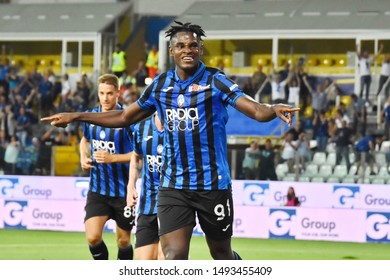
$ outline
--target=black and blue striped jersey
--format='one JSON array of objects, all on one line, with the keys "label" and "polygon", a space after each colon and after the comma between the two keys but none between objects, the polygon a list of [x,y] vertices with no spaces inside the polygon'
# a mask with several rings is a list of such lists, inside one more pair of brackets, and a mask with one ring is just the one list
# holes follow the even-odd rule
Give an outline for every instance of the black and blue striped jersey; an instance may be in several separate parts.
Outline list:
[{"label": "black and blue striped jersey", "polygon": [[[90,146],[94,168],[90,170],[90,180],[89,187],[90,191],[106,196],[113,197],[126,197],[127,191],[127,185],[129,178],[129,163],[110,163],[98,164],[93,158],[93,152],[99,150],[105,150],[112,154],[127,154],[133,150],[132,136],[132,132],[130,128],[107,128],[87,123],[83,123],[83,136],[90,142]],[[101,112],[101,108],[100,106],[93,109],[92,112]],[[116,109],[121,110],[122,108],[119,104]]]},{"label": "black and blue striped jersey", "polygon": [[179,189],[202,190],[217,190],[228,189],[231,183],[230,172],[227,159],[227,145],[226,124],[228,120],[228,105],[235,106],[236,100],[245,94],[236,84],[217,69],[208,67],[201,62],[198,70],[192,77],[184,81],[180,80],[175,70],[171,70],[156,77],[150,85],[146,88],[137,102],[142,109],[152,111],[157,111],[164,126],[165,133],[164,140],[163,163],[160,186]]},{"label": "black and blue striped jersey", "polygon": [[160,180],[163,147],[164,135],[164,131],[159,131],[156,126],[154,116],[153,116],[135,125],[133,134],[134,152],[143,157],[142,180],[138,212],[146,215],[157,214],[157,197]]}]

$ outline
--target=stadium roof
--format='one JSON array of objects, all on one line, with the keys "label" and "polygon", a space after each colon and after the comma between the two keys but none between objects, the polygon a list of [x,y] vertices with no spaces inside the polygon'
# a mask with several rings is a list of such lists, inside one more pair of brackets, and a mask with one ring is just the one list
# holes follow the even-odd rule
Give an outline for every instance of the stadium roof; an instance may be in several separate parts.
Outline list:
[{"label": "stadium roof", "polygon": [[78,35],[84,36],[89,35],[96,36],[96,34],[102,32],[111,25],[123,14],[129,11],[130,3],[70,3],[40,4],[0,4],[0,40],[8,40],[42,38],[47,36],[62,37],[74,37]]},{"label": "stadium roof", "polygon": [[208,37],[217,38],[229,37],[230,39],[254,36],[268,35],[285,35],[293,37],[304,34],[308,36],[316,35],[321,36],[328,34],[372,35],[384,32],[389,36],[390,8],[390,2],[385,0],[282,0],[248,0],[240,2],[229,2],[225,4],[218,2],[197,2],[176,19],[180,21],[189,22],[200,24],[205,30]]}]

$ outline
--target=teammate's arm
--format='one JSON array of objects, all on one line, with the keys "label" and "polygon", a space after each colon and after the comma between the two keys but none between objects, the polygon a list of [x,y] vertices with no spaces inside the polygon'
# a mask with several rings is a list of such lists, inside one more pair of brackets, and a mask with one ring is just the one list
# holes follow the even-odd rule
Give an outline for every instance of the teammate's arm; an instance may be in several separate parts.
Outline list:
[{"label": "teammate's arm", "polygon": [[64,127],[68,124],[75,121],[82,121],[93,124],[106,127],[127,127],[153,114],[153,111],[144,110],[139,106],[137,102],[133,102],[130,106],[123,110],[115,110],[104,112],[84,112],[62,113],[57,114],[47,117],[41,118],[41,121],[51,121],[51,125],[59,127]]},{"label": "teammate's arm", "polygon": [[131,152],[124,154],[112,154],[105,150],[99,150],[95,152],[94,152],[93,156],[97,163],[127,163],[129,162],[131,158],[132,152]]},{"label": "teammate's arm", "polygon": [[82,170],[85,171],[93,168],[95,167],[91,164],[92,162],[90,150],[90,142],[84,137],[83,136],[80,142],[80,162]]},{"label": "teammate's arm", "polygon": [[292,118],[295,112],[300,110],[300,108],[294,108],[289,105],[282,104],[278,104],[272,105],[259,103],[249,96],[246,95],[237,99],[235,108],[249,117],[256,120],[260,122],[266,122],[278,117],[291,126],[292,122]]},{"label": "teammate's arm", "polygon": [[133,152],[131,158],[129,172],[129,179],[127,187],[127,206],[131,207],[136,205],[138,197],[138,194],[136,190],[136,182],[138,178],[139,174],[138,171],[139,161],[143,161],[142,160],[139,155],[135,152]]}]

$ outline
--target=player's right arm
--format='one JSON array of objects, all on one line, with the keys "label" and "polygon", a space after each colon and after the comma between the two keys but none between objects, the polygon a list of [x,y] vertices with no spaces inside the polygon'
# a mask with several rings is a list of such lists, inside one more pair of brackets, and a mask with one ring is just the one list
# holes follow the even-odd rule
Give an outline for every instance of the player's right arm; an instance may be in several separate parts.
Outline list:
[{"label": "player's right arm", "polygon": [[136,188],[136,182],[138,178],[139,174],[138,171],[139,161],[143,161],[142,160],[139,155],[135,152],[133,152],[131,157],[129,171],[129,179],[127,187],[127,206],[131,207],[136,205],[137,204],[138,194]]},{"label": "player's right arm", "polygon": [[83,136],[80,142],[80,161],[81,167],[83,171],[86,171],[95,167],[92,165],[92,161],[90,149],[90,142],[84,137]]},{"label": "player's right arm", "polygon": [[84,112],[62,113],[57,114],[47,117],[41,119],[41,121],[51,121],[51,125],[59,127],[64,127],[68,124],[75,121],[82,121],[93,124],[105,127],[127,127],[153,114],[154,111],[149,111],[142,109],[136,101],[124,110],[115,110],[104,112]]}]

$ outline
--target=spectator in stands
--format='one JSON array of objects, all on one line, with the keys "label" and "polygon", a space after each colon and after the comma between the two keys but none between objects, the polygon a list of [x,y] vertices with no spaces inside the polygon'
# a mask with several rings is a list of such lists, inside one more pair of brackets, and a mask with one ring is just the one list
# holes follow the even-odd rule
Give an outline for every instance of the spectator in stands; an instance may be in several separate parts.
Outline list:
[{"label": "spectator in stands", "polygon": [[336,165],[340,165],[342,160],[342,158],[344,158],[346,163],[348,171],[350,169],[351,165],[349,158],[349,147],[352,143],[353,136],[353,132],[351,128],[348,125],[346,120],[342,120],[342,126],[341,128],[337,128],[335,137],[334,139],[336,147]]},{"label": "spectator in stands", "polygon": [[286,201],[285,206],[292,206],[294,207],[301,206],[301,204],[298,198],[295,193],[295,191],[293,187],[289,187],[288,189],[287,196],[287,203]]},{"label": "spectator in stands", "polygon": [[336,105],[336,99],[337,97],[340,93],[338,88],[336,85],[336,83],[330,78],[328,77],[324,79],[323,84],[323,89],[326,96],[327,103],[326,104],[326,111],[331,111]]},{"label": "spectator in stands", "polygon": [[382,61],[380,78],[379,79],[379,83],[378,87],[377,96],[381,93],[383,86],[386,85],[384,89],[384,95],[386,99],[389,97],[390,87],[390,81],[388,80],[390,76],[390,54],[386,54],[384,60]]},{"label": "spectator in stands", "polygon": [[247,147],[245,151],[245,156],[242,165],[244,176],[245,179],[249,180],[253,180],[258,179],[258,171],[260,156],[260,151],[258,146],[258,142],[256,140],[252,140],[249,147]]},{"label": "spectator in stands", "polygon": [[84,73],[81,77],[80,81],[77,84],[77,88],[78,96],[81,97],[82,101],[81,105],[82,105],[81,111],[88,109],[93,93],[92,94],[93,89],[93,85],[92,81],[88,78],[88,75]]},{"label": "spectator in stands", "polygon": [[147,67],[148,71],[148,77],[152,79],[158,74],[158,63],[159,53],[156,45],[154,43],[148,53],[147,59],[145,65]]},{"label": "spectator in stands", "polygon": [[54,91],[54,84],[50,81],[49,77],[49,73],[45,73],[43,76],[43,79],[39,82],[38,87],[39,93],[40,95],[41,113],[42,116],[46,116],[52,114],[53,112]]},{"label": "spectator in stands", "polygon": [[127,67],[126,60],[126,54],[122,49],[121,44],[117,43],[115,47],[115,51],[112,53],[111,72],[119,78],[120,77],[121,77],[123,72],[126,71]]},{"label": "spectator in stands", "polygon": [[43,135],[41,139],[40,140],[40,152],[38,158],[36,171],[37,175],[50,175],[51,173],[51,164],[52,148],[55,144],[56,140],[55,140],[57,128],[51,127],[50,126]]},{"label": "spectator in stands", "polygon": [[288,89],[288,104],[294,104],[294,106],[298,106],[299,104],[300,86],[300,79],[293,77],[287,87]]},{"label": "spectator in stands", "polygon": [[316,139],[317,143],[317,150],[321,152],[325,152],[326,150],[327,145],[329,136],[329,132],[328,119],[327,119],[325,111],[322,111],[316,114],[315,114],[312,122],[314,130],[314,138]]},{"label": "spectator in stands", "polygon": [[263,66],[262,64],[258,64],[257,69],[253,74],[251,79],[252,87],[254,93],[254,97],[259,96],[259,98],[260,99],[256,100],[260,102],[271,103],[271,95],[272,89],[266,74],[263,71]]},{"label": "spectator in stands", "polygon": [[121,77],[119,77],[119,87],[120,89],[127,84],[131,83],[134,84],[136,83],[136,81],[134,77],[130,75],[129,74],[127,71],[125,71],[123,72]]},{"label": "spectator in stands", "polygon": [[307,164],[311,161],[312,155],[310,147],[310,142],[305,132],[302,132],[299,136],[298,140],[296,144],[299,157],[299,162],[303,169],[305,169]]},{"label": "spectator in stands", "polygon": [[14,175],[18,172],[16,172],[16,167],[19,151],[19,139],[15,136],[11,136],[10,141],[6,146],[4,157],[4,164],[5,162],[4,170],[4,174],[9,175]]},{"label": "spectator in stands", "polygon": [[277,176],[275,170],[275,153],[273,149],[271,139],[267,138],[265,141],[264,149],[260,150],[259,164],[259,168],[258,170],[259,174],[258,179],[261,180],[268,180],[275,181],[277,180]]},{"label": "spectator in stands", "polygon": [[384,111],[383,109],[382,117],[384,124],[384,134],[385,140],[390,140],[390,95],[387,99],[387,101],[384,106]]},{"label": "spectator in stands", "polygon": [[275,71],[274,70],[273,79],[271,82],[272,92],[272,103],[275,104],[282,103],[286,103],[287,98],[286,93],[286,88],[290,82],[294,75],[294,71],[290,71],[289,74],[286,79],[282,81],[281,79],[281,75],[279,73],[275,73]]},{"label": "spectator in stands", "polygon": [[145,80],[148,76],[147,68],[145,66],[145,62],[142,60],[141,59],[138,63],[137,69],[133,71],[133,77],[135,77],[137,90],[138,90],[140,94],[144,89],[146,85]]},{"label": "spectator in stands", "polygon": [[19,116],[17,117],[16,130],[16,135],[18,136],[20,143],[21,147],[23,148],[26,146],[27,138],[29,131],[29,130],[31,123],[29,118],[26,113],[26,110],[24,106],[21,106],[19,110]]},{"label": "spectator in stands", "polygon": [[293,126],[288,129],[282,136],[282,139],[284,139],[288,133],[292,134],[292,141],[297,141],[299,137],[299,135],[305,131],[303,127],[301,122],[297,121],[296,121]]},{"label": "spectator in stands", "polygon": [[14,90],[18,87],[21,82],[21,80],[19,76],[15,67],[11,67],[10,70],[9,75],[8,73],[7,79],[9,86],[9,93],[14,92]]},{"label": "spectator in stands", "polygon": [[300,105],[301,103],[300,109],[301,107],[300,113],[301,119],[305,119],[305,113],[306,109],[310,103],[310,92],[305,82],[304,81],[304,77],[309,83],[310,81],[310,80],[307,73],[305,72],[304,67],[303,65],[298,65],[297,68],[297,76],[299,80],[300,90]]},{"label": "spectator in stands", "polygon": [[352,128],[355,134],[361,137],[365,136],[365,132],[367,116],[367,108],[364,100],[353,93],[352,95],[351,93],[351,102],[350,106],[352,109]]},{"label": "spectator in stands", "polygon": [[68,101],[69,98],[72,92],[71,87],[72,89],[71,84],[69,80],[69,75],[66,73],[65,73],[62,78],[61,87],[61,92],[60,105],[60,110],[61,112],[68,111],[70,108],[70,100]]},{"label": "spectator in stands", "polygon": [[341,109],[337,109],[335,117],[335,120],[337,128],[341,128],[342,126],[342,121],[345,120],[349,126],[350,120],[347,114]]},{"label": "spectator in stands", "polygon": [[16,133],[16,128],[17,124],[16,120],[15,115],[12,110],[12,106],[13,105],[10,104],[6,105],[5,113],[2,124],[1,125],[1,130],[4,131],[4,142],[6,142],[10,141],[11,136],[14,136]]},{"label": "spectator in stands", "polygon": [[294,173],[294,168],[295,158],[296,152],[298,148],[296,144],[293,141],[293,134],[291,133],[287,133],[284,139],[285,140],[281,156],[282,161],[287,163],[289,173]]},{"label": "spectator in stands", "polygon": [[371,82],[371,65],[373,61],[374,60],[380,55],[383,49],[383,45],[382,43],[377,53],[373,56],[371,56],[367,50],[363,50],[359,53],[359,46],[357,43],[356,48],[356,53],[359,61],[360,75],[360,99],[361,97],[362,99],[364,90],[365,90],[365,101],[369,103],[369,98]]},{"label": "spectator in stands", "polygon": [[360,166],[364,163],[363,162],[365,157],[365,163],[369,163],[368,164],[370,168],[370,175],[375,175],[374,169],[375,157],[375,146],[381,144],[383,141],[383,136],[379,135],[370,135],[362,138],[356,143],[355,148],[356,158],[355,156],[357,167],[357,174],[359,171]]},{"label": "spectator in stands", "polygon": [[11,69],[10,63],[9,59],[5,58],[4,58],[2,62],[0,59],[0,86],[2,86],[3,87],[5,91],[7,96],[8,96],[10,92],[9,89],[9,84],[7,78],[9,73]]},{"label": "spectator in stands", "polygon": [[323,89],[323,87],[322,83],[317,83],[316,88],[316,90],[313,89],[307,79],[307,76],[303,76],[302,80],[303,80],[311,95],[311,105],[313,110],[313,114],[316,115],[320,113],[318,112],[325,111],[326,111],[327,100],[327,96]]}]

